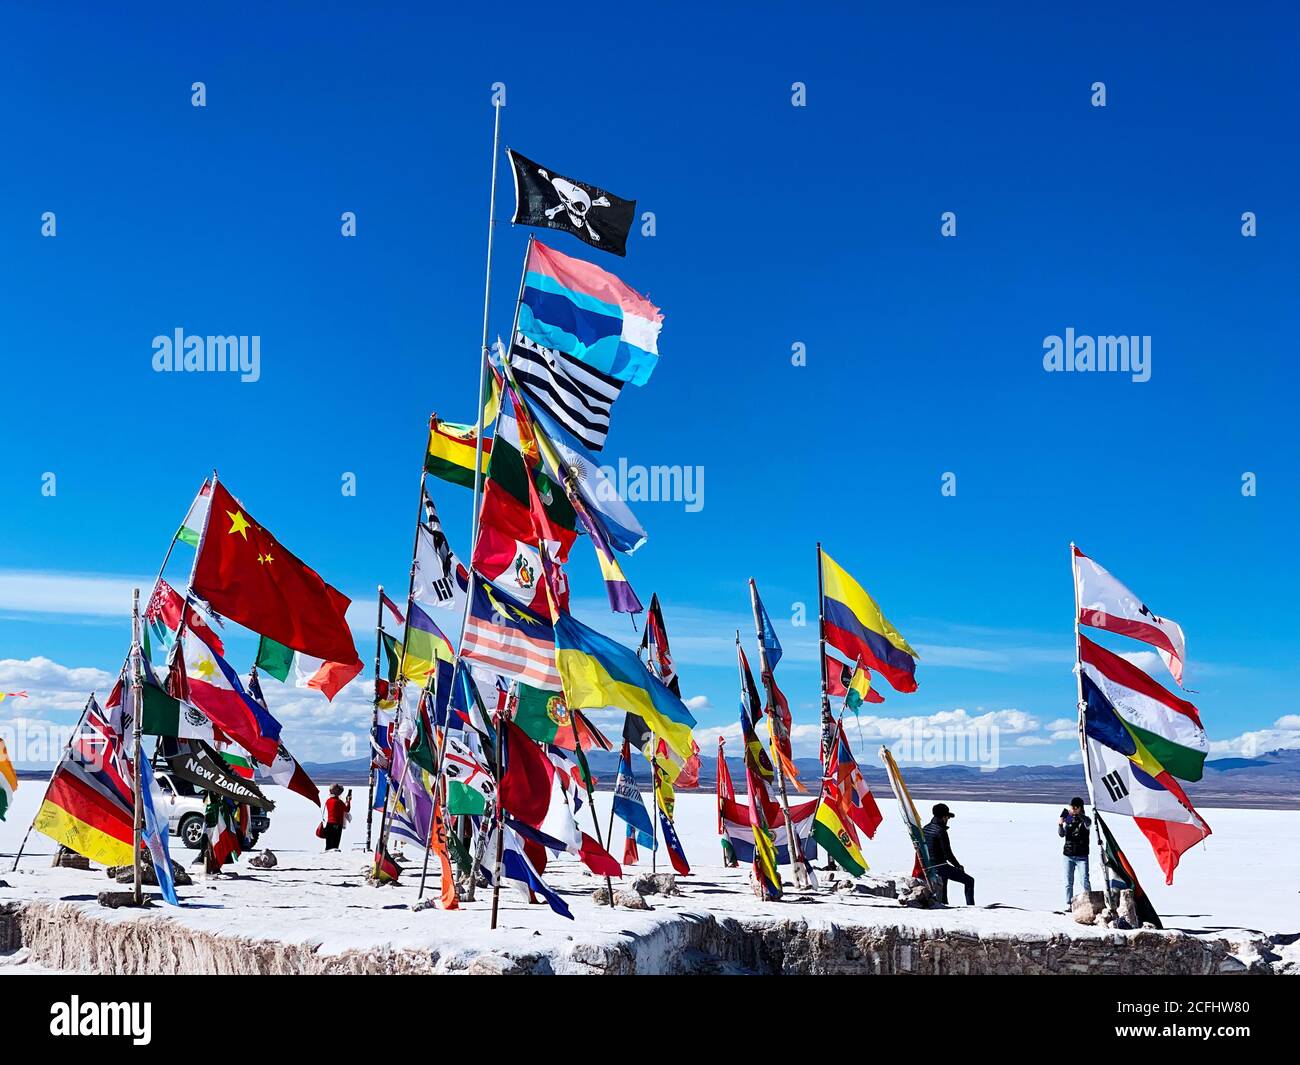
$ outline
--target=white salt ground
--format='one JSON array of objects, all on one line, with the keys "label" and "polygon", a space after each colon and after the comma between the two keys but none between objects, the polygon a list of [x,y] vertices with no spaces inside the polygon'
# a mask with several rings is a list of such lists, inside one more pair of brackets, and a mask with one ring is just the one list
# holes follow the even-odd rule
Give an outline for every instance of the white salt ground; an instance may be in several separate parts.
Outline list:
[{"label": "white salt ground", "polygon": [[[571,923],[542,906],[528,906],[512,891],[503,891],[501,928],[489,930],[490,891],[456,913],[412,912],[422,852],[407,844],[408,871],[401,886],[375,890],[364,885],[364,810],[346,828],[343,851],[325,855],[313,833],[319,811],[300,797],[273,787],[278,806],[263,844],[276,852],[281,864],[273,871],[254,870],[241,858],[235,875],[203,880],[181,890],[181,909],[103,911],[93,899],[108,883],[101,873],[50,868],[53,843],[35,835],[17,872],[2,858],[0,900],[67,900],[85,904],[103,920],[175,919],[194,929],[285,941],[319,943],[324,954],[385,944],[469,955],[489,946],[527,950],[561,949],[575,937],[588,941],[648,932],[669,913],[706,911],[748,916],[955,928],[986,933],[1100,935],[1052,912],[1064,904],[1061,846],[1055,830],[1059,805],[948,801],[958,815],[952,826],[953,849],[977,881],[977,909],[905,910],[891,900],[822,892],[801,896],[791,891],[782,903],[762,905],[748,890],[745,871],[722,868],[713,796],[687,793],[678,797],[677,827],[694,873],[681,881],[681,898],[651,898],[652,912],[599,908],[588,897],[598,882],[568,855],[551,862],[545,878],[565,897],[577,920]],[[1131,822],[1116,817],[1111,824],[1168,927],[1233,936],[1232,930],[1300,931],[1300,811],[1202,810],[1215,834],[1184,858],[1172,888],[1166,886],[1147,844]],[[879,798],[886,820],[864,850],[874,873],[909,872],[911,849],[892,799]],[[41,798],[41,786],[24,780],[6,822],[0,824],[0,854],[13,854]],[[610,793],[597,793],[602,834],[607,823]],[[36,968],[16,957],[0,973],[29,973]],[[188,865],[193,856],[172,839],[173,856]],[[615,857],[622,857],[622,839],[616,826]],[[649,857],[644,850],[637,871],[649,870]],[[582,810],[582,827],[591,832],[589,812]],[[430,881],[436,895],[436,859]]]}]

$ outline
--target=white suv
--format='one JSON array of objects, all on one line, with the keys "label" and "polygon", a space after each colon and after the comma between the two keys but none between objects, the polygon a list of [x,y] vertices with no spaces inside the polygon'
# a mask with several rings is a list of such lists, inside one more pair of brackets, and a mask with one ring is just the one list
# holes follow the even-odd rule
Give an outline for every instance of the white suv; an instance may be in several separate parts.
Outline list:
[{"label": "white suv", "polygon": [[[197,793],[193,786],[183,781],[177,783],[169,773],[155,769],[155,779],[166,801],[165,810],[171,834],[178,837],[185,847],[194,850],[201,850],[206,829],[205,820],[205,801],[201,793]],[[260,835],[269,828],[270,820],[264,811],[254,809],[252,817],[252,832],[250,847],[255,846]]]}]

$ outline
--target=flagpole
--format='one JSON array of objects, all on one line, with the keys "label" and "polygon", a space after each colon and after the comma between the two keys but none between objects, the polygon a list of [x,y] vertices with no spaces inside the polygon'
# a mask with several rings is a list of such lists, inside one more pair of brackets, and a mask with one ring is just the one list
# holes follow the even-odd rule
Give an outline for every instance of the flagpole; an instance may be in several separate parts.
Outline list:
[{"label": "flagpole", "polygon": [[502,712],[498,711],[495,717],[495,740],[494,747],[497,782],[494,816],[496,831],[496,844],[494,862],[493,887],[490,928],[495,930],[497,926],[503,858],[504,831],[500,793],[500,782],[504,774],[502,767],[504,722]]},{"label": "flagpole", "polygon": [[[90,706],[94,700],[95,693],[93,690],[87,698],[82,711],[69,736],[59,757],[55,762],[43,795],[47,795],[58,768],[67,752],[70,748],[73,740],[85,719]],[[178,539],[180,530],[184,524],[183,520],[177,527],[168,546],[151,587],[151,600],[162,577]],[[35,822],[35,816],[23,838],[10,871],[16,871]],[[126,665],[130,658],[130,652],[118,676],[125,672]],[[182,620],[184,617],[184,609],[182,609]],[[205,477],[204,485],[208,483]]]},{"label": "flagpole", "polygon": [[828,676],[826,656],[826,630],[824,614],[824,595],[822,553],[821,544],[817,542],[818,603],[819,625],[819,647],[821,690],[822,763],[824,768],[829,760],[832,741],[830,726],[833,718],[830,707],[828,687]]},{"label": "flagpole", "polygon": [[370,763],[368,785],[366,850],[369,851],[372,840],[373,806],[376,778],[373,748],[377,732],[380,695],[380,666],[382,647],[384,589],[382,584],[377,586],[378,593],[373,704],[372,709],[372,723],[369,746]]},{"label": "flagpole", "polygon": [[140,662],[141,647],[140,634],[139,587],[133,590],[131,665],[131,684],[134,716],[132,721],[134,735],[132,767],[134,811],[133,838],[133,904],[140,907],[143,903],[142,894],[142,864],[141,853],[143,813],[141,758],[141,728],[140,713],[142,693],[141,688],[142,668]]},{"label": "flagpole", "polygon": [[[1081,635],[1079,586],[1075,556],[1076,546],[1073,540],[1070,544],[1071,571],[1074,597],[1074,630],[1076,657],[1074,670],[1077,684],[1077,705],[1079,741],[1090,805],[1096,815],[1095,789],[1087,746],[1086,729],[1085,701],[1081,661]],[[1106,871],[1101,832],[1096,833],[1103,888],[1108,908],[1115,909],[1109,886],[1109,876]]]},{"label": "flagpole", "polygon": [[[72,730],[58,758],[55,763],[43,794],[42,800],[37,807],[38,814],[59,767],[71,746],[72,742],[85,718],[90,706],[93,702],[95,693],[92,691],[83,707],[83,710]],[[35,823],[35,814],[16,853],[10,872],[16,871]]]},{"label": "flagpole", "polygon": [[[818,599],[819,631],[819,660],[821,687],[821,759],[823,771],[822,782],[818,797],[818,806],[814,808],[814,817],[819,806],[824,789],[825,773],[830,761],[831,747],[833,742],[831,725],[833,718],[829,702],[824,609],[824,587],[821,542],[816,543],[817,551]],[[833,870],[837,867],[834,859],[827,853],[827,868]],[[840,716],[842,721],[843,709]]]},{"label": "flagpole", "polygon": [[472,553],[477,536],[479,506],[482,493],[482,472],[483,436],[485,431],[483,402],[486,386],[489,355],[488,340],[493,248],[495,224],[495,204],[498,164],[501,103],[494,102],[494,127],[490,189],[489,219],[479,374],[479,385],[475,405],[476,440],[475,453],[475,476],[470,545]]},{"label": "flagpole", "polygon": [[[772,760],[779,789],[780,798],[788,835],[787,843],[790,861],[798,888],[805,889],[811,886],[804,864],[804,858],[789,808],[785,778],[779,751],[774,751]],[[769,703],[773,698],[771,688],[776,684],[768,663],[766,645],[763,639],[756,582],[750,577],[749,582],[752,610],[755,623],[761,674],[770,678],[768,694]],[[773,727],[769,719],[769,729],[772,745],[776,743]]]},{"label": "flagpole", "polygon": [[[577,711],[570,709],[569,714],[570,722],[575,744],[575,752],[580,764],[585,769],[584,776],[584,782],[586,786],[593,825],[598,843],[602,849],[606,849],[601,834],[595,804],[590,768],[582,754],[581,742],[577,727]],[[605,877],[609,901],[609,905],[612,911],[615,905],[611,879],[608,872]]]}]

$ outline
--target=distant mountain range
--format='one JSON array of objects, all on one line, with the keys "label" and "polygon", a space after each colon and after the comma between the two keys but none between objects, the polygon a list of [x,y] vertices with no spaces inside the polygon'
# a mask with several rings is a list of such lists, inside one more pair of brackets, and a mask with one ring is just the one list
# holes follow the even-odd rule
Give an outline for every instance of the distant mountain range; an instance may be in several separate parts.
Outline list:
[{"label": "distant mountain range", "polygon": [[[1087,795],[1081,764],[1062,766],[1005,766],[990,772],[963,765],[928,767],[905,765],[900,768],[914,798],[950,801],[1011,801],[1067,803],[1073,795]],[[1195,804],[1206,807],[1300,809],[1300,749],[1282,749],[1254,758],[1235,757],[1207,760],[1202,780],[1186,787]],[[321,786],[336,783],[354,786],[367,782],[368,761],[361,759],[345,762],[305,765],[308,772]],[[588,758],[601,790],[611,789],[617,769],[617,754],[597,751]],[[876,795],[887,796],[890,789],[882,766],[864,761],[863,772]],[[799,758],[795,765],[810,790],[816,785],[821,769],[816,759]],[[710,792],[716,788],[716,758],[704,758],[697,790]],[[728,759],[728,767],[739,790],[743,790],[744,771],[738,759]],[[644,791],[649,783],[646,763],[640,759],[634,767]]]},{"label": "distant mountain range", "polygon": [[[963,764],[928,767],[902,765],[902,772],[914,799],[953,801],[1009,801],[1067,803],[1072,796],[1087,794],[1081,765],[1059,766],[1006,766],[987,773]],[[1231,757],[1206,761],[1203,780],[1187,786],[1190,797],[1200,807],[1300,809],[1300,749],[1281,749],[1253,758]],[[367,785],[369,764],[366,758],[340,762],[303,764],[308,774],[322,787],[335,783],[354,787]],[[597,751],[588,757],[601,791],[612,788],[617,767],[617,754]],[[878,797],[888,797],[889,787],[882,767],[864,758],[863,772]],[[808,788],[815,788],[821,769],[816,759],[799,758],[795,765]],[[713,791],[716,786],[716,758],[704,758],[697,791]],[[744,769],[737,759],[727,759],[731,775],[739,790],[743,790]],[[643,791],[648,789],[649,780],[645,760],[638,759],[634,767]],[[49,770],[20,771],[19,778],[40,780],[48,777]]]}]

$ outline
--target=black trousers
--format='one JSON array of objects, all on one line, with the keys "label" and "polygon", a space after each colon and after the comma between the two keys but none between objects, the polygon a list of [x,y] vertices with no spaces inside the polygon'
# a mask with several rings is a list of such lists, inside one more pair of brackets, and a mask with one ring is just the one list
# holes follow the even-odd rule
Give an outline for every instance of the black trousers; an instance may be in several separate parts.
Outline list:
[{"label": "black trousers", "polygon": [[932,881],[939,896],[939,902],[948,904],[947,889],[948,881],[953,880],[965,886],[965,901],[968,906],[975,906],[974,893],[974,878],[962,870],[950,865],[939,865],[930,870]]},{"label": "black trousers", "polygon": [[336,824],[326,824],[324,827],[325,849],[327,851],[339,848],[343,826]]}]

